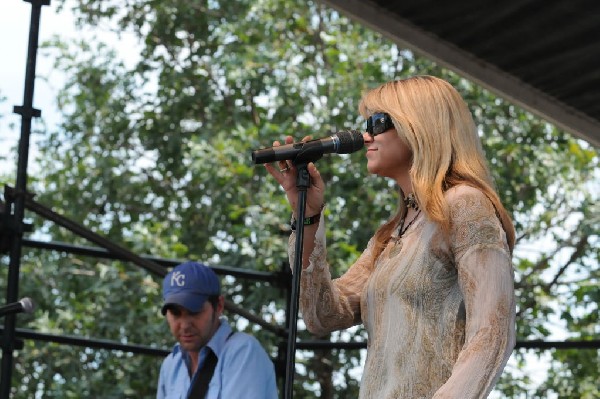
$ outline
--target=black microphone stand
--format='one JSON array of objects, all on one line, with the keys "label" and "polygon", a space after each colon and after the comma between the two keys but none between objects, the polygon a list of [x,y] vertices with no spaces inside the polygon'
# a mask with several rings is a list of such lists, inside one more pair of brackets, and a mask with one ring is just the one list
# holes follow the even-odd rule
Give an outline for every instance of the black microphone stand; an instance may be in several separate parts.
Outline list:
[{"label": "black microphone stand", "polygon": [[304,232],[304,225],[302,222],[305,217],[307,191],[310,186],[310,176],[307,169],[308,163],[313,162],[321,158],[322,154],[314,153],[301,153],[292,161],[297,170],[296,186],[298,191],[296,234],[295,256],[293,268],[292,285],[290,305],[290,312],[288,332],[286,373],[285,386],[285,399],[293,399],[293,382],[295,371],[295,359],[297,326],[297,321],[299,309],[299,302],[300,280],[302,267]]}]

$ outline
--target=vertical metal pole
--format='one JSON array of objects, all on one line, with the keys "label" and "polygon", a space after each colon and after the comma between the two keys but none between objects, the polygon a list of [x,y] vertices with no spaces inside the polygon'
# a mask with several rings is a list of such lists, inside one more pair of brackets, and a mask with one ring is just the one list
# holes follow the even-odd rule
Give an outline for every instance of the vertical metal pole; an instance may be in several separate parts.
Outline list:
[{"label": "vertical metal pole", "polygon": [[[289,327],[291,318],[291,308],[292,294],[293,274],[291,270],[291,265],[283,261],[281,271],[283,290],[285,297],[285,325]],[[287,351],[288,341],[286,340],[278,345],[278,359],[277,378],[281,381],[280,388],[280,398],[284,399],[285,395],[284,391],[287,386],[287,372],[288,362]],[[286,334],[290,333],[286,328]]]},{"label": "vertical metal pole", "polygon": [[[293,399],[293,384],[295,372],[295,363],[297,328],[297,322],[299,310],[299,301],[300,283],[302,268],[303,247],[304,237],[304,227],[303,223],[297,223],[296,230],[296,236],[295,257],[293,267],[293,279],[290,303],[288,337],[286,357],[287,361],[286,366],[286,376],[284,390],[284,399]],[[296,184],[298,191],[297,215],[298,221],[304,220],[307,195],[307,191],[310,186],[310,176],[307,168],[308,162],[304,163],[296,163],[298,174]]]},{"label": "vertical metal pole", "polygon": [[[50,4],[50,0],[24,0],[32,4],[25,83],[23,106],[14,106],[14,112],[21,115],[22,120],[20,140],[18,147],[18,160],[15,189],[16,195],[12,211],[12,216],[15,228],[15,233],[11,243],[9,268],[8,272],[6,301],[9,303],[18,301],[20,260],[21,255],[25,201],[27,182],[27,167],[32,118],[41,116],[41,112],[33,108],[33,100],[35,77],[36,58],[37,56],[41,7]],[[4,333],[2,337],[2,360],[0,374],[0,399],[8,399],[10,394],[13,363],[13,352],[15,348],[15,328],[16,314],[9,314],[4,317]]]}]

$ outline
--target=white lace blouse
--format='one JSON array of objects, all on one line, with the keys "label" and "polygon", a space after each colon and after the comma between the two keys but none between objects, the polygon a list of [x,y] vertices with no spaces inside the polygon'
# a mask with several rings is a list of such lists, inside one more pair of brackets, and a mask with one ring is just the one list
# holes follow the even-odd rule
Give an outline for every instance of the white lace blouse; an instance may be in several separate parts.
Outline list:
[{"label": "white lace blouse", "polygon": [[[462,185],[449,190],[445,195],[451,210],[452,226],[450,234],[445,234],[422,214],[397,244],[391,239],[372,268],[369,261],[372,242],[343,276],[332,280],[326,258],[326,248],[323,217],[318,229],[308,268],[303,270],[301,277],[300,309],[308,329],[315,334],[323,334],[363,323],[368,333],[368,349],[360,390],[360,399],[437,398],[486,398],[502,372],[515,344],[515,308],[512,263],[504,232],[491,202],[477,189]],[[294,265],[295,234],[291,235],[289,245],[290,264]]]}]

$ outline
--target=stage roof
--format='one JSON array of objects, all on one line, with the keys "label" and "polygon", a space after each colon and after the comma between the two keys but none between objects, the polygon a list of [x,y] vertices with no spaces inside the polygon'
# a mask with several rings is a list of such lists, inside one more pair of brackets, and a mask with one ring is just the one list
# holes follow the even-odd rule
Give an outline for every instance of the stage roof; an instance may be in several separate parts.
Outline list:
[{"label": "stage roof", "polygon": [[321,0],[326,4],[338,10],[343,14],[381,33],[402,47],[408,48],[487,88],[496,94],[522,107],[595,146],[600,148],[600,1],[566,0],[400,0],[396,1],[376,0]]}]

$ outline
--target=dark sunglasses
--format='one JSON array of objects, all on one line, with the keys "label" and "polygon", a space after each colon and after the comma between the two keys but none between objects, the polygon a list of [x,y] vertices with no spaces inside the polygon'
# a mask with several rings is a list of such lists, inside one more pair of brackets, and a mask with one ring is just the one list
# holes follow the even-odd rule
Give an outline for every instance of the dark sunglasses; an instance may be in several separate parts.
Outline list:
[{"label": "dark sunglasses", "polygon": [[367,125],[366,129],[367,133],[373,137],[378,135],[394,127],[392,120],[389,114],[385,113],[376,113],[367,118]]}]

